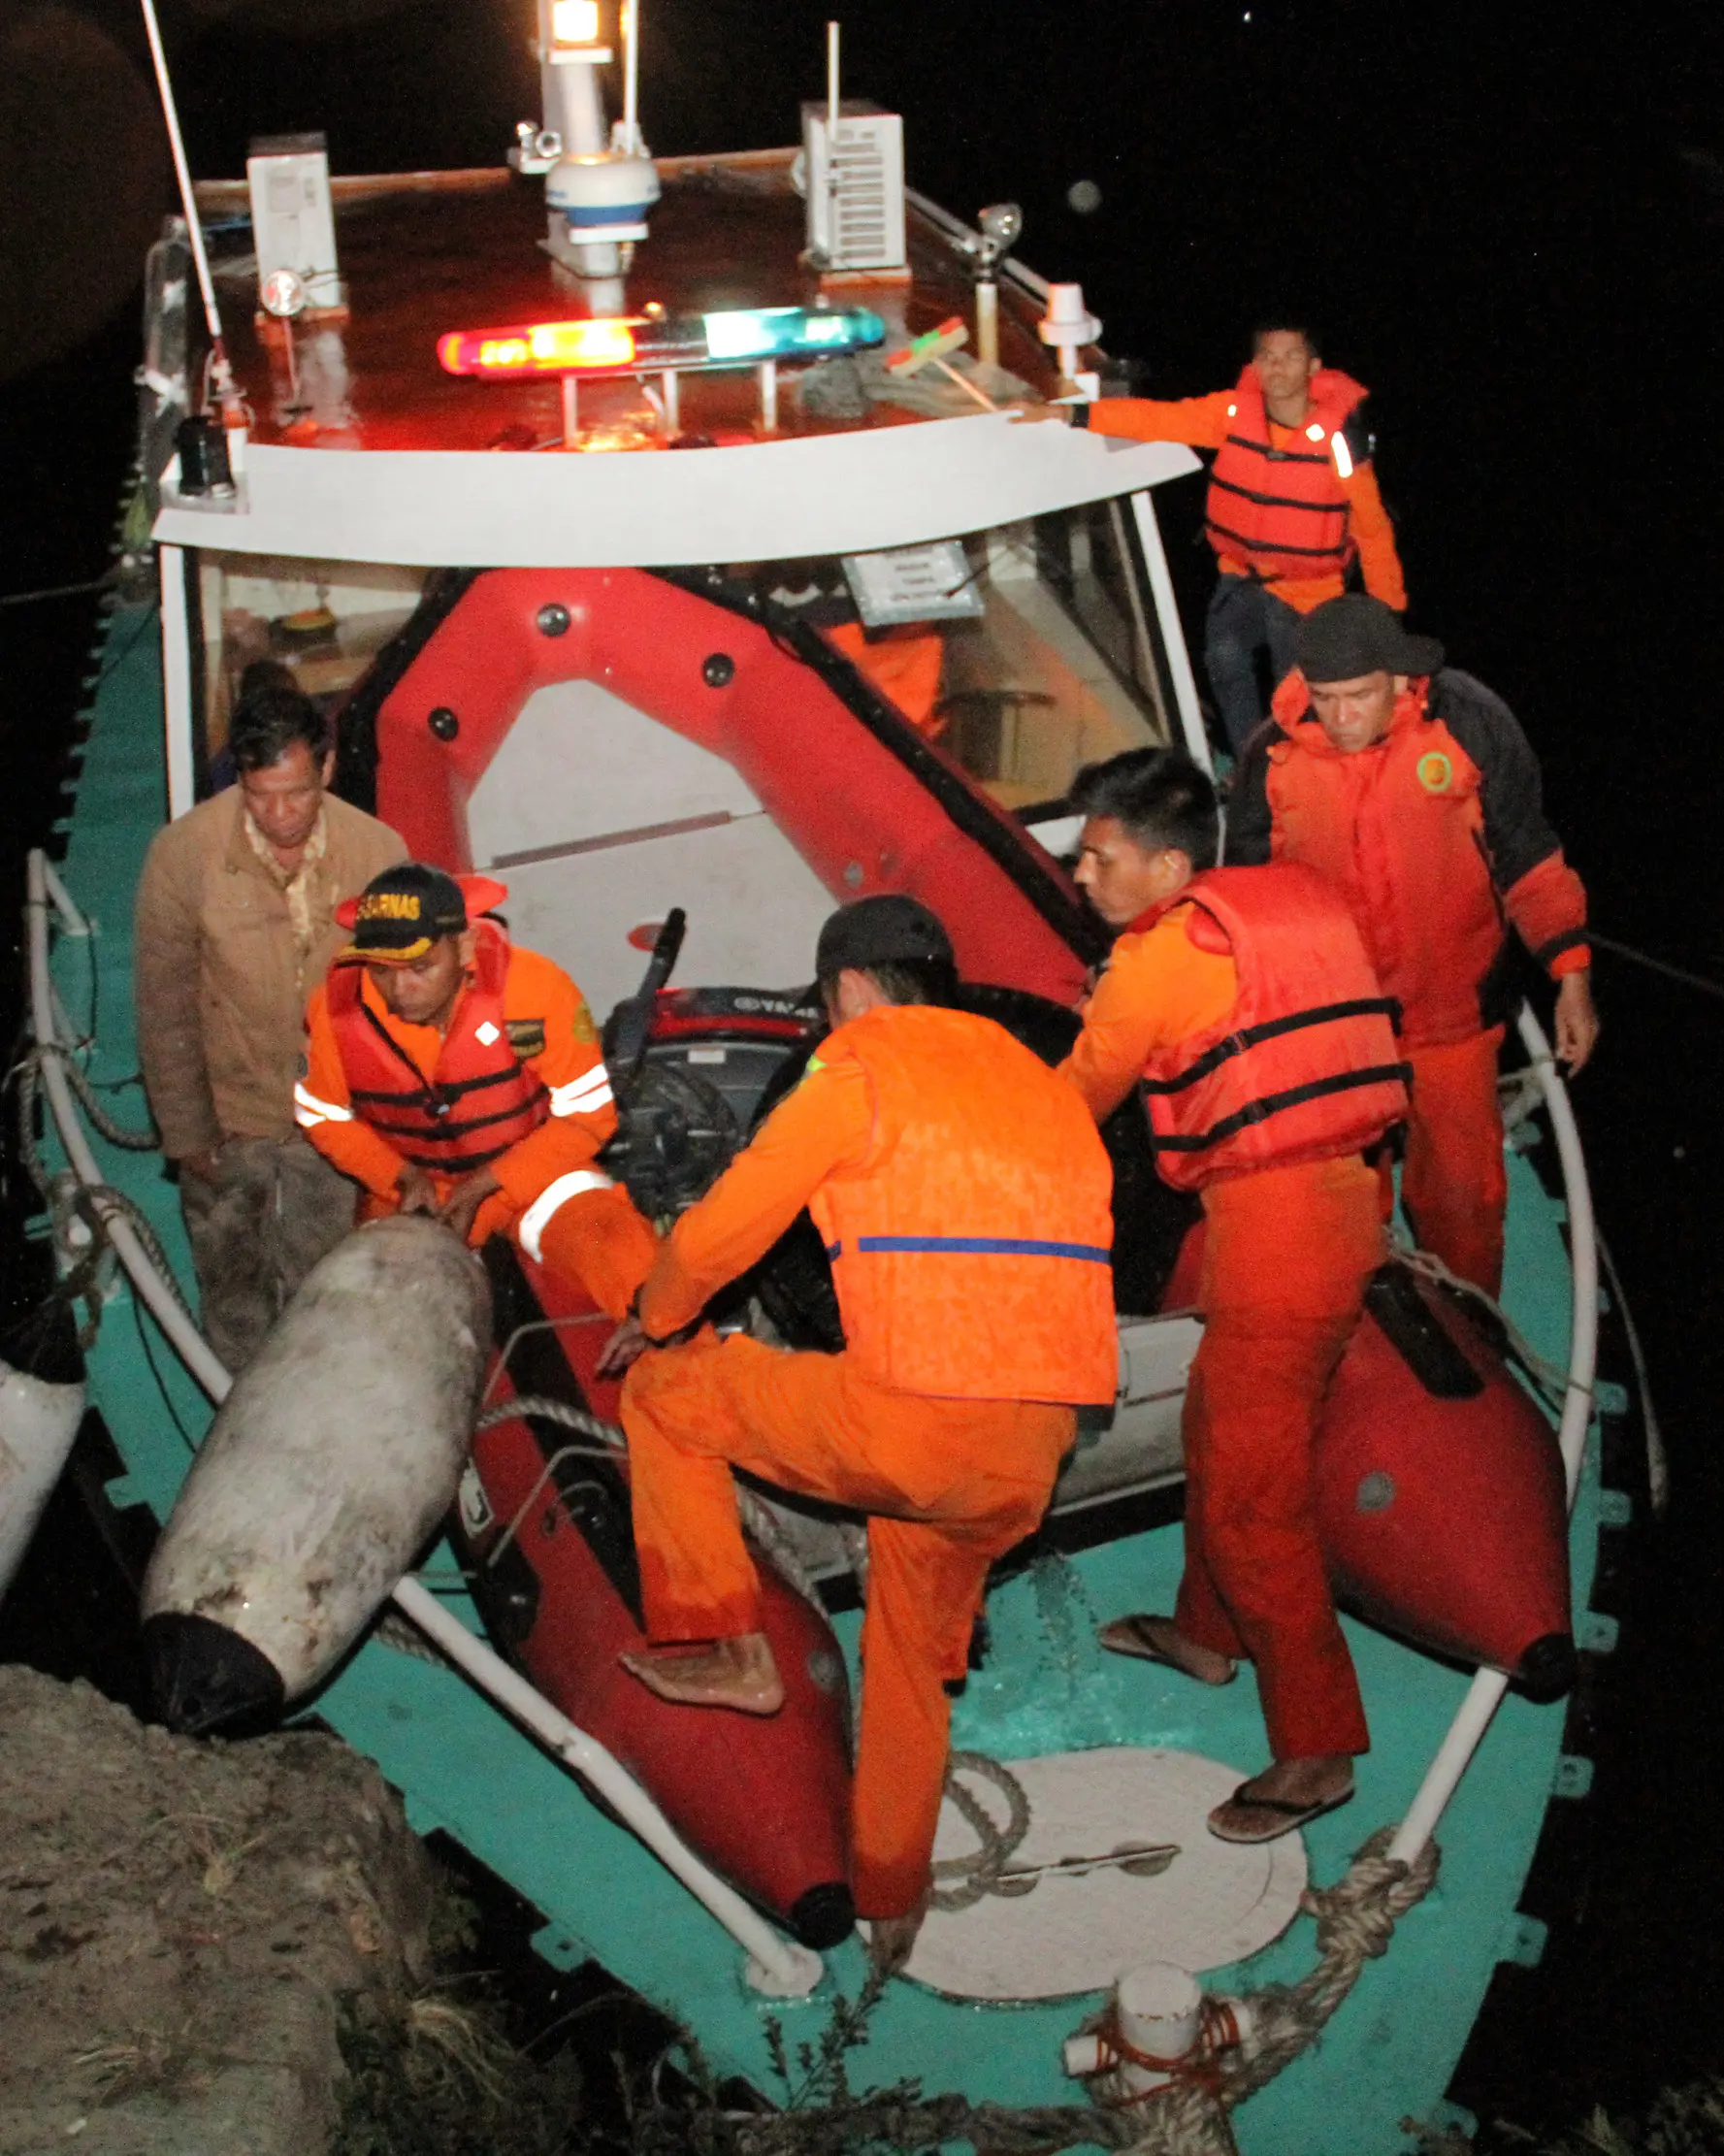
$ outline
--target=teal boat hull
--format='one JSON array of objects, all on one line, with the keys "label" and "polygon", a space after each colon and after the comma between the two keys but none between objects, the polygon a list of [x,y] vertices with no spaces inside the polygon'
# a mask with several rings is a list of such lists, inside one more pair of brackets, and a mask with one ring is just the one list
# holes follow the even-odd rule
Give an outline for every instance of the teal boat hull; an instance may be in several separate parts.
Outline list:
[{"label": "teal boat hull", "polygon": [[[536,1945],[555,1965],[593,1959],[696,2034],[709,2065],[773,2093],[766,2022],[776,2015],[794,2042],[819,2034],[834,1988],[854,1996],[865,1973],[855,1942],[829,1956],[829,1978],[811,2001],[786,2008],[746,1991],[736,1945],[631,1836],[599,1813],[574,1782],[450,1670],[373,1641],[357,1650],[314,1710],[402,1789],[414,1827],[448,1832],[545,1915]],[[1372,2156],[1408,2145],[1402,2120],[1439,2121],[1450,2078],[1497,1963],[1526,1958],[1533,1936],[1517,1906],[1555,1792],[1578,1778],[1564,1756],[1565,1709],[1508,1698],[1441,1825],[1442,1875],[1311,2051],[1235,2114],[1245,2156]],[[1128,1608],[1169,1607],[1181,1565],[1178,1528],[1164,1528],[1035,1564],[990,1598],[993,1651],[955,1710],[954,1744],[1006,1759],[1097,1745],[1163,1746],[1198,1751],[1249,1770],[1261,1763],[1262,1726],[1252,1684],[1211,1693],[1096,1650],[1095,1620]],[[153,608],[129,606],[108,615],[83,755],[62,825],[65,883],[95,925],[91,941],[60,937],[52,965],[73,1023],[100,1010],[92,1078],[108,1083],[135,1072],[129,916],[144,853],[165,811],[160,669]],[[1099,2002],[1098,1995],[1016,2007],[961,2005],[899,1982],[883,1996],[850,2070],[854,2087],[918,2078],[927,2090],[1020,2106],[1082,2101],[1060,2070],[1060,2042]],[[1314,1882],[1334,1881],[1369,1832],[1404,1813],[1470,1679],[1348,1619],[1374,1737],[1351,1806],[1314,1824],[1307,1836]],[[89,1360],[89,1389],[125,1464],[108,1498],[167,1515],[210,1409],[119,1280]],[[1526,1159],[1512,1155],[1506,1306],[1538,1354],[1560,1364],[1568,1353],[1571,1288],[1562,1216]],[[125,1153],[93,1138],[104,1172],[149,1216],[182,1282],[192,1278],[175,1193],[155,1157]],[[1595,1422],[1570,1528],[1576,1612],[1585,1613],[1594,1581],[1602,1512],[1622,1508],[1601,1486]],[[1250,1964],[1206,1975],[1210,1989],[1241,1989],[1303,1976],[1314,1960],[1313,1926],[1303,1917]],[[854,1664],[857,1618],[837,1623]]]}]

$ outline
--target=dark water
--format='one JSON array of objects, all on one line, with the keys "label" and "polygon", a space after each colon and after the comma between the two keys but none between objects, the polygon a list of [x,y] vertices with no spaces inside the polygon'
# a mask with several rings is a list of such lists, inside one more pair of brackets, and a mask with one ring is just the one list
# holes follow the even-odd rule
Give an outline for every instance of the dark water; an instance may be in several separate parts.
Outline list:
[{"label": "dark water", "polygon": [[[961,212],[1008,197],[1026,208],[1025,258],[1050,275],[1082,278],[1113,351],[1144,359],[1155,394],[1193,394],[1231,378],[1258,310],[1312,313],[1331,358],[1374,386],[1382,487],[1399,519],[1415,623],[1511,699],[1542,753],[1554,817],[1590,886],[1604,933],[1724,981],[1719,866],[1719,433],[1714,386],[1724,273],[1724,145],[1718,116],[1724,32],[1712,7],[1672,4],[1615,11],[1389,4],[1389,0],[1106,0],[1084,11],[870,4],[846,11],[847,86],[905,113],[913,180]],[[1487,2116],[1570,2117],[1591,2103],[1637,2104],[1661,2082],[1724,2066],[1714,2003],[1724,1985],[1708,1834],[1717,1802],[1724,1507],[1717,1435],[1721,1387],[1724,1004],[1601,953],[1604,1044],[1578,1091],[1605,1225],[1639,1316],[1672,1456],[1675,1497],[1666,1524],[1635,1535],[1621,1649],[1602,1666],[1596,1785],[1527,1898],[1555,1927],[1543,1971],[1502,1973],[1456,2091]],[[516,118],[537,109],[523,0],[449,0],[381,12],[328,39],[259,31],[259,10],[180,9],[171,19],[195,167],[237,172],[250,132],[325,125],[337,170],[496,161]],[[134,326],[125,315],[74,355],[0,389],[9,514],[0,527],[0,592],[99,573],[126,458]],[[688,151],[792,140],[796,98],[821,88],[821,9],[757,0],[655,0],[646,11],[643,114],[655,148]],[[93,615],[79,602],[0,612],[1,841],[9,866],[54,811],[50,791]],[[77,1667],[127,1619],[97,1563],[88,1579],[36,1575],[7,1621],[57,1667]],[[1191,484],[1161,498],[1176,572],[1193,620],[1207,581]],[[1079,178],[1100,185],[1101,210],[1080,218],[1064,202]],[[127,8],[88,7],[129,38]]]}]

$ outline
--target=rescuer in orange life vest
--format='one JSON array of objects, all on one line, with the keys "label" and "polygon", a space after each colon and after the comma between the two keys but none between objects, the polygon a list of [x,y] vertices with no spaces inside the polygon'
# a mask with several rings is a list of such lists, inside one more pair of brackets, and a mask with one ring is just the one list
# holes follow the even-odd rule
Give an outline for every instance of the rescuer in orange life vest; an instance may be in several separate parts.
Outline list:
[{"label": "rescuer in orange life vest", "polygon": [[578,1282],[605,1313],[620,1318],[654,1260],[657,1239],[621,1188],[594,1164],[618,1120],[595,1024],[576,985],[551,960],[510,944],[501,925],[482,916],[506,897],[505,887],[480,876],[456,879],[421,863],[384,870],[346,910],[351,941],[309,1003],[306,1073],[295,1089],[296,1119],[313,1146],[363,1189],[361,1220],[398,1212],[435,1214],[476,1248],[501,1231],[552,1271]]},{"label": "rescuer in orange life vest", "polygon": [[[868,1513],[869,1564],[861,1725],[853,1797],[852,1884],[880,1966],[900,1966],[922,1921],[948,1758],[949,1683],[962,1679],[990,1562],[1036,1529],[1075,1429],[1075,1406],[1115,1398],[1117,1356],[1111,1275],[1110,1164],[1089,1115],[1065,1084],[993,1022],[945,1006],[958,987],[950,942],[935,916],[907,897],[884,896],[850,904],[825,924],[816,967],[832,1029],[801,1080],[705,1197],[679,1219],[606,1360],[631,1367],[620,1408],[629,1442],[634,1527],[650,1648],[624,1663],[667,1700],[769,1715],[784,1698],[736,1516],[732,1468]],[[807,1205],[829,1248],[847,1344],[842,1354],[794,1353],[705,1330],[679,1346],[712,1293],[764,1254]]]},{"label": "rescuer in orange life vest", "polygon": [[1347,375],[1323,366],[1313,331],[1278,322],[1256,331],[1252,360],[1233,388],[1185,400],[1108,399],[1067,407],[1072,423],[1108,436],[1180,442],[1216,451],[1206,502],[1206,531],[1220,571],[1205,623],[1205,658],[1211,685],[1235,758],[1264,715],[1256,655],[1267,651],[1271,688],[1294,663],[1293,642],[1300,616],[1339,595],[1356,558],[1367,591],[1399,611],[1408,604],[1401,564],[1372,466],[1374,441],[1364,418],[1365,388]]},{"label": "rescuer in orange life vest", "polygon": [[1232,1680],[1240,1657],[1254,1662],[1274,1762],[1210,1814],[1210,1830],[1228,1842],[1268,1842],[1349,1800],[1354,1756],[1369,1748],[1356,1679],[1330,1597],[1314,1519],[1311,1453],[1318,1411],[1385,1248],[1375,1178],[1360,1155],[1406,1112],[1407,1097],[1386,1002],[1347,907],[1317,875],[1294,865],[1218,869],[1219,819],[1211,781],[1183,751],[1135,750],[1080,771],[1069,798],[1085,817],[1076,878],[1118,938],[1063,1070],[1100,1122],[1141,1085],[1162,1179],[1201,1194],[1205,1235],[1199,1302],[1206,1327],[1187,1384],[1183,1427],[1187,1476],[1185,1571],[1174,1616],[1125,1616],[1103,1628],[1102,1645],[1218,1685]]},{"label": "rescuer in orange life vest", "polygon": [[1349,903],[1385,991],[1400,1004],[1400,1043],[1415,1074],[1400,1195],[1421,1244],[1492,1295],[1501,1286],[1507,1183],[1496,1070],[1506,1006],[1507,921],[1556,983],[1555,1050],[1573,1072],[1586,1062],[1599,1031],[1590,987],[1585,893],[1544,814],[1538,762],[1512,711],[1480,681],[1444,665],[1439,642],[1408,635],[1386,606],[1351,594],[1310,614],[1300,627],[1297,669],[1276,691],[1273,721],[1252,743],[1240,772],[1229,813],[1229,861],[1303,861],[1322,874]]}]

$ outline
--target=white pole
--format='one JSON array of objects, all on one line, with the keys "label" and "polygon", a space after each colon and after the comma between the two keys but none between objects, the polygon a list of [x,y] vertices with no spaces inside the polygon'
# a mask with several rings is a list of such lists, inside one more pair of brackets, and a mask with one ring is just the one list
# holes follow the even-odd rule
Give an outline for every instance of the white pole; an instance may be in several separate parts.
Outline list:
[{"label": "white pole", "polygon": [[840,115],[840,23],[829,19],[827,25],[828,39],[828,147],[829,175],[836,150],[836,137]]},{"label": "white pole", "polygon": [[1186,746],[1195,762],[1213,777],[1215,768],[1203,724],[1197,690],[1184,636],[1165,553],[1149,489],[1141,489],[1131,496],[1133,512],[1150,578],[1153,599],[1173,679],[1172,684]]},{"label": "white pole", "polygon": [[759,1989],[786,1998],[806,1996],[819,1982],[824,1967],[818,1954],[785,1939],[692,1853],[651,1800],[609,1751],[558,1712],[414,1580],[405,1578],[393,1592],[397,1607],[503,1709],[596,1790],[736,1941],[751,1953],[750,1980]]},{"label": "white pole", "polygon": [[186,560],[183,548],[164,542],[158,548],[159,627],[162,654],[165,758],[169,821],[177,820],[195,806],[195,777],[192,734],[193,690],[190,630],[185,591]]},{"label": "white pole", "polygon": [[638,19],[640,0],[623,0],[625,16],[624,147],[632,154],[639,154],[642,147],[637,116],[638,63]]},{"label": "white pole", "polygon": [[[1567,1388],[1558,1435],[1570,1506],[1574,1501],[1592,1415],[1598,1323],[1598,1258],[1595,1220],[1583,1152],[1567,1089],[1557,1071],[1549,1044],[1535,1016],[1523,1006],[1517,1024],[1549,1114],[1562,1166],[1569,1221],[1572,1284],[1571,1347]],[[1427,1845],[1508,1688],[1508,1678],[1495,1670],[1479,1671],[1388,1850],[1390,1858],[1413,1863]]]},{"label": "white pole", "polygon": [[[468,1678],[559,1758],[592,1783],[636,1835],[749,1954],[748,1981],[759,1991],[785,1998],[806,1997],[824,1974],[820,1956],[782,1936],[687,1846],[652,1800],[606,1749],[566,1717],[415,1581],[404,1578],[392,1592],[396,1605]],[[230,1375],[186,1316],[124,1216],[110,1212],[103,1223],[128,1276],[179,1358],[214,1404],[219,1405],[233,1387]],[[27,903],[32,1026],[39,1046],[59,1047],[49,964],[49,880],[45,854],[33,849],[27,862]],[[52,1116],[73,1172],[87,1189],[103,1182],[57,1055],[43,1058],[43,1082]]]},{"label": "white pole", "polygon": [[205,314],[212,345],[215,387],[224,406],[237,396],[226,352],[219,314],[165,54],[153,0],[141,0],[148,42]]}]

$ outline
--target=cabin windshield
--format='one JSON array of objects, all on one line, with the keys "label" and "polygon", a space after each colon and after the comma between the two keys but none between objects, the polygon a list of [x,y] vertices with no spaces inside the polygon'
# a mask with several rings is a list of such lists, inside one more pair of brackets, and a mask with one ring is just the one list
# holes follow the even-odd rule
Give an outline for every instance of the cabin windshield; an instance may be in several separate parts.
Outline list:
[{"label": "cabin windshield", "polygon": [[248,667],[263,660],[279,666],[326,712],[334,708],[418,604],[429,572],[403,567],[207,551],[201,554],[187,589],[188,604],[196,610],[203,664],[195,670],[195,725],[202,778],[207,787],[218,788],[232,776],[226,750],[231,714]]},{"label": "cabin windshield", "polygon": [[1171,688],[1128,498],[1114,498],[941,543],[877,554],[751,565],[733,572],[814,626],[911,724],[947,753],[1002,806],[1019,811],[1062,800],[1079,767],[1129,748],[1167,743],[1177,733]]}]

